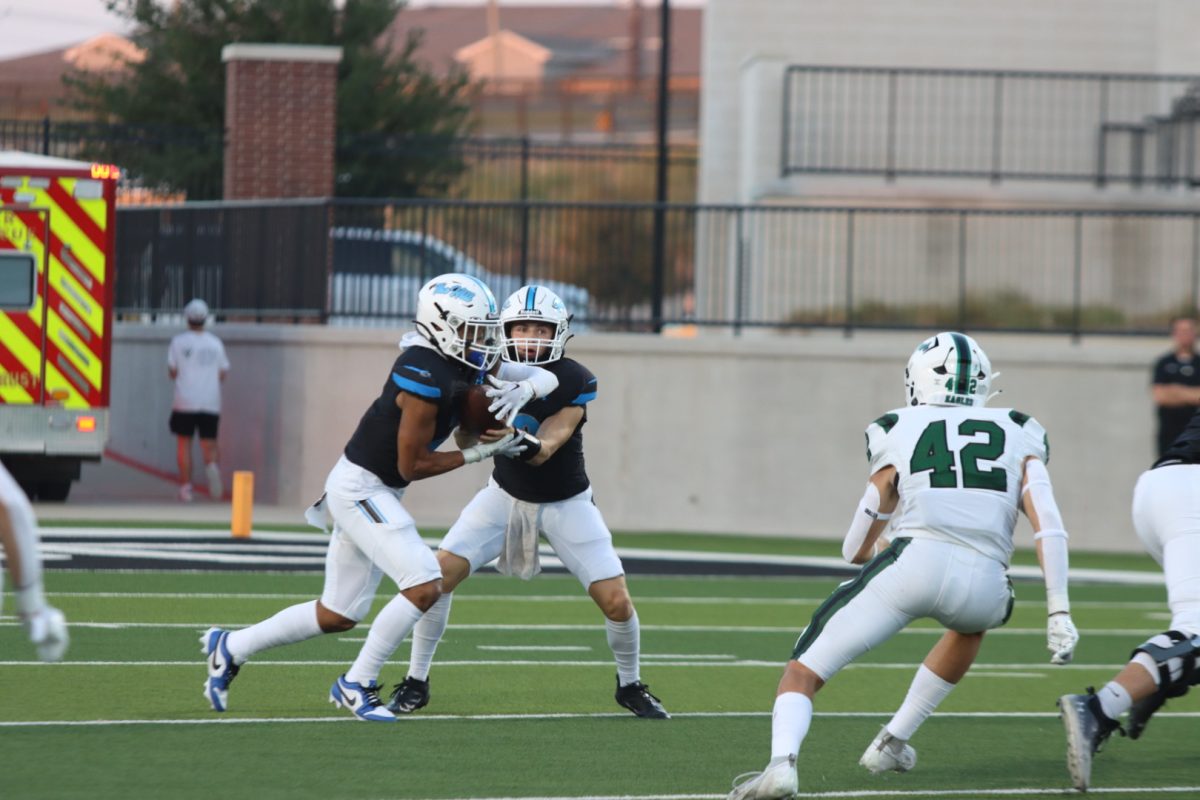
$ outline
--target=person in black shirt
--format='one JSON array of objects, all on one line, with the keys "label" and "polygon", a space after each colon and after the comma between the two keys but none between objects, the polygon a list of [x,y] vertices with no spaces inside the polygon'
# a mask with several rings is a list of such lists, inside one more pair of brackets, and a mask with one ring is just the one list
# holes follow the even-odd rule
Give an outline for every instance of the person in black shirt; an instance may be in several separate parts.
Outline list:
[{"label": "person in black shirt", "polygon": [[568,570],[577,577],[606,617],[607,638],[617,665],[616,701],[639,717],[664,719],[670,716],[639,677],[640,634],[638,618],[626,585],[623,567],[613,547],[611,534],[594,502],[584,463],[582,430],[587,418],[587,405],[597,397],[597,379],[582,364],[562,355],[569,336],[569,313],[559,297],[544,287],[532,284],[519,289],[505,301],[501,313],[504,361],[543,365],[559,378],[558,388],[546,398],[529,403],[516,418],[515,425],[526,434],[529,447],[519,458],[496,460],[490,482],[469,503],[441,543],[437,555],[443,574],[443,593],[414,629],[409,671],[403,683],[396,685],[387,708],[398,713],[411,713],[429,703],[429,671],[434,652],[446,628],[453,590],[477,569],[499,557],[498,571],[528,579],[538,572],[538,536],[543,534]]},{"label": "person in black shirt", "polygon": [[1177,317],[1171,321],[1171,331],[1174,349],[1163,356],[1155,363],[1152,380],[1152,392],[1158,419],[1157,452],[1160,457],[1187,424],[1192,414],[1200,405],[1200,359],[1195,351],[1196,323],[1191,317]]},{"label": "person in black shirt", "polygon": [[1135,488],[1132,511],[1135,530],[1150,555],[1163,567],[1171,620],[1169,630],[1153,636],[1136,648],[1128,664],[1100,690],[1062,696],[1059,701],[1067,739],[1067,763],[1076,788],[1086,790],[1090,784],[1093,755],[1113,732],[1119,730],[1118,716],[1129,711],[1125,732],[1133,739],[1139,739],[1152,715],[1170,698],[1182,696],[1200,681],[1200,413],[1198,409],[1150,469],[1141,475]]},{"label": "person in black shirt", "polygon": [[313,525],[333,531],[326,559],[324,591],[319,599],[294,605],[255,625],[232,632],[212,627],[200,639],[209,670],[204,693],[215,711],[226,711],[229,685],[246,659],[267,648],[351,629],[367,614],[383,574],[394,580],[400,592],[380,610],[353,665],[330,687],[330,701],[367,721],[394,722],[396,717],[380,702],[377,679],[382,666],[425,611],[437,601],[442,591],[439,561],[421,539],[414,522],[400,501],[408,484],[495,456],[519,456],[529,444],[511,429],[499,431],[487,441],[444,453],[436,450],[456,426],[461,394],[469,384],[492,378],[488,392],[499,417],[511,420],[528,400],[550,394],[559,384],[548,370],[511,364],[489,376],[501,352],[497,303],[485,284],[465,274],[446,274],[433,279],[419,292],[415,329],[401,340],[402,352],[391,367],[378,398],[370,405],[326,482],[324,495],[305,515]]}]

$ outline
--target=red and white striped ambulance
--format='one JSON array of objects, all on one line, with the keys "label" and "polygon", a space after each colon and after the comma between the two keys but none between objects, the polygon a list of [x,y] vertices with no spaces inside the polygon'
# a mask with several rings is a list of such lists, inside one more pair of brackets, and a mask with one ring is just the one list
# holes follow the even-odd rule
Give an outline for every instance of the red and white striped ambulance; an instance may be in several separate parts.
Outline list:
[{"label": "red and white striped ambulance", "polygon": [[65,500],[84,460],[99,460],[108,438],[113,306],[115,201],[118,170],[113,166],[0,150],[0,458],[34,500]]}]

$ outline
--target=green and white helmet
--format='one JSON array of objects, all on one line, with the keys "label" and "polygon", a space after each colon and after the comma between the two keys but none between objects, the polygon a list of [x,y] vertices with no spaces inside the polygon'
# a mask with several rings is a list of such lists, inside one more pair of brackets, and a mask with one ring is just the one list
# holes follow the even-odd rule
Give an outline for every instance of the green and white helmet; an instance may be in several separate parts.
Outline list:
[{"label": "green and white helmet", "polygon": [[971,337],[959,332],[942,332],[922,342],[914,351],[907,364],[905,378],[908,405],[945,405],[984,406],[989,398],[993,372],[987,355]]}]

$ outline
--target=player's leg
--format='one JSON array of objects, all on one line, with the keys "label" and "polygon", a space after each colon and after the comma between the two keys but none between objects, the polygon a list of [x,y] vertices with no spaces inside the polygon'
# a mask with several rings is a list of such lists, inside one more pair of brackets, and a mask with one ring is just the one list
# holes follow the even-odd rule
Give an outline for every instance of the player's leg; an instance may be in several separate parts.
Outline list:
[{"label": "player's leg", "polygon": [[192,492],[191,479],[192,472],[191,455],[191,440],[195,430],[195,425],[193,415],[187,412],[173,411],[169,420],[169,429],[176,437],[176,446],[177,466],[179,473],[179,499],[189,503],[192,499]]},{"label": "player's leg", "polygon": [[401,492],[381,487],[377,493],[352,502],[347,510],[351,517],[339,520],[337,503],[341,501],[331,495],[330,511],[361,551],[370,555],[377,568],[394,581],[399,591],[377,614],[356,659],[345,674],[336,679],[330,691],[331,702],[349,709],[360,719],[385,722],[395,721],[395,715],[385,708],[378,695],[378,677],[382,668],[427,609],[436,602],[441,592],[441,573],[435,556],[423,542],[411,517],[400,502]]},{"label": "player's leg", "polygon": [[894,716],[879,732],[858,762],[873,773],[888,771],[906,772],[916,765],[916,751],[908,742],[920,726],[950,693],[969,669],[978,653],[984,633],[966,634],[947,630],[927,656],[914,677],[904,701]]},{"label": "player's leg", "polygon": [[413,629],[409,668],[404,680],[394,686],[387,708],[395,713],[411,713],[427,705],[430,698],[429,674],[435,652],[448,624],[454,590],[477,569],[495,559],[503,546],[512,499],[490,480],[488,485],[478,492],[463,510],[440,545],[436,555],[442,575],[442,595],[425,613]]},{"label": "player's leg", "polygon": [[206,480],[211,500],[222,500],[223,488],[219,465],[218,433],[219,425],[219,416],[215,414],[198,414],[199,444],[205,468]]},{"label": "player's leg", "polygon": [[208,677],[205,683],[205,694],[216,711],[226,711],[229,685],[247,660],[257,653],[272,648],[313,638],[323,633],[343,632],[352,629],[368,612],[382,574],[337,525],[336,518],[325,560],[325,585],[320,599],[293,605],[254,625],[231,632],[211,627],[201,638],[202,650],[208,662]]},{"label": "player's leg", "polygon": [[[37,649],[39,659],[46,662],[60,661],[70,643],[65,618],[60,610],[48,604],[45,598],[36,518],[28,498],[4,467],[0,464],[0,538],[6,567],[11,576],[18,615],[26,634]],[[3,586],[2,572],[0,572],[0,590]]]},{"label": "player's leg", "polygon": [[934,601],[928,577],[913,567],[914,559],[901,559],[911,540],[901,537],[866,565],[857,577],[840,585],[815,611],[811,620],[798,639],[778,687],[772,717],[771,757],[766,768],[735,787],[729,800],[765,800],[792,796],[797,790],[796,760],[813,718],[812,698],[833,675],[864,652],[885,642],[915,618],[924,614]]},{"label": "player's leg", "polygon": [[614,696],[618,704],[642,718],[667,720],[669,713],[640,677],[640,622],[625,581],[623,566],[613,547],[611,534],[592,498],[591,488],[567,500],[543,505],[540,524],[548,541],[567,569],[579,580],[605,617],[606,637],[616,665],[616,688]]}]

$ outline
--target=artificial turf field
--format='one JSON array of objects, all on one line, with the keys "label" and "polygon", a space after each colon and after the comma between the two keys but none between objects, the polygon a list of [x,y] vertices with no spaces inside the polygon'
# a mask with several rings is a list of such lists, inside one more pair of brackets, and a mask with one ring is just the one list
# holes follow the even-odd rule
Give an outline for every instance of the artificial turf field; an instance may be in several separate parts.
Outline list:
[{"label": "artificial turf field", "polygon": [[[72,646],[63,665],[38,665],[12,616],[0,622],[0,791],[3,798],[347,798],[721,798],[737,773],[762,768],[768,755],[771,704],[782,664],[811,613],[837,583],[836,579],[629,576],[642,627],[643,677],[675,717],[668,721],[638,720],[613,703],[614,671],[599,613],[572,577],[546,574],[528,583],[481,573],[456,591],[451,624],[434,664],[431,706],[392,725],[364,724],[326,703],[330,683],[354,660],[364,629],[264,652],[246,666],[231,687],[229,713],[213,714],[200,691],[206,673],[197,638],[207,625],[245,626],[320,593],[320,574],[50,571],[46,579],[50,599],[72,622]],[[859,755],[901,701],[916,666],[939,634],[933,625],[921,622],[839,674],[817,697],[815,719],[800,755],[800,797],[1007,797],[1070,793],[1056,697],[1109,679],[1135,645],[1167,625],[1163,588],[1073,584],[1073,614],[1083,637],[1072,666],[1052,667],[1045,650],[1043,590],[1035,583],[1018,583],[1014,619],[989,637],[972,672],[913,740],[920,759],[910,774],[872,776],[856,765]],[[1092,792],[1115,797],[1200,797],[1196,739],[1200,709],[1195,694],[1171,702],[1138,742],[1115,738],[1095,762]],[[1072,565],[1147,568],[1146,559],[1074,557]],[[380,678],[388,685],[404,677],[407,642]],[[787,541],[751,545],[788,553]],[[801,547],[833,553],[837,544]]]}]

